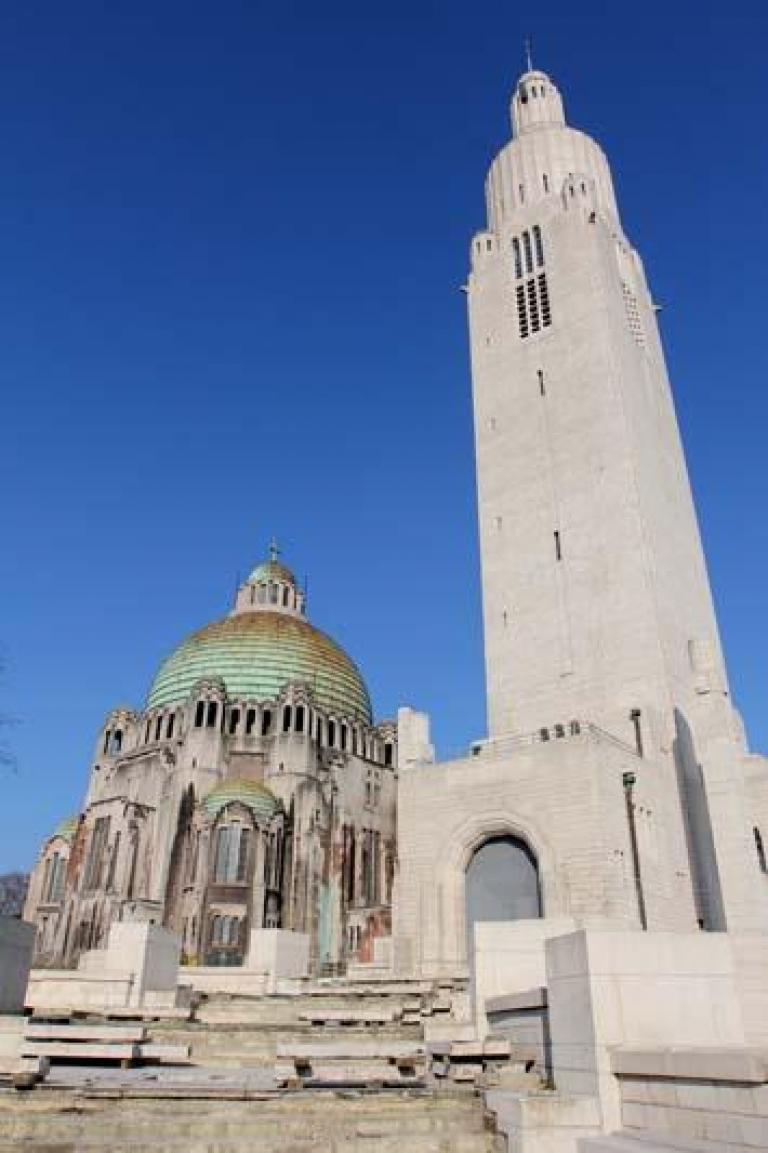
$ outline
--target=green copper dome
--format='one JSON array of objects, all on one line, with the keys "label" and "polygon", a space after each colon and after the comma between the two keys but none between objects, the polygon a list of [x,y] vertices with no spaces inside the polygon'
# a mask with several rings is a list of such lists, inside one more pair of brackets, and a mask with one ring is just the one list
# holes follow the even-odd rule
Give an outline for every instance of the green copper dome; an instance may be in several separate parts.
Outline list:
[{"label": "green copper dome", "polygon": [[79,824],[79,816],[73,816],[61,822],[54,831],[50,839],[60,837],[69,842],[73,840]]},{"label": "green copper dome", "polygon": [[248,578],[249,584],[273,581],[278,581],[296,585],[296,578],[289,568],[274,558],[257,565]]},{"label": "green copper dome", "polygon": [[256,700],[275,698],[287,682],[304,682],[313,689],[317,703],[322,708],[371,723],[370,698],[361,674],[353,662],[333,640],[299,616],[277,611],[237,612],[193,634],[162,664],[150,689],[147,707],[154,708],[184,702],[197,681],[204,678],[222,678],[229,696]]},{"label": "green copper dome", "polygon": [[259,782],[245,779],[230,779],[222,782],[203,799],[202,806],[207,816],[213,820],[230,803],[237,802],[250,809],[258,819],[270,820],[280,808],[280,802],[268,788]]}]

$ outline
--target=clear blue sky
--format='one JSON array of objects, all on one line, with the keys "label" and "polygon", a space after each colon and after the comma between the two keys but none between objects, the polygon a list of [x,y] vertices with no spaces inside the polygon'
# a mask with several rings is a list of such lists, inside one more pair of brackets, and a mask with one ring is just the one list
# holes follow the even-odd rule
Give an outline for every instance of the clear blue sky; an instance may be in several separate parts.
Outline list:
[{"label": "clear blue sky", "polygon": [[40,839],[80,804],[93,739],[107,709],[121,702],[140,704],[158,662],[186,633],[226,612],[235,584],[275,532],[296,572],[309,575],[311,617],[346,645],[367,676],[379,717],[408,702],[431,711],[440,752],[455,753],[485,728],[470,399],[463,283],[470,235],[483,224],[483,180],[488,161],[508,135],[507,102],[530,33],[537,64],[551,72],[565,93],[569,119],[601,140],[613,165],[625,227],[642,254],[663,315],[664,334],[735,692],[757,747],[768,747],[766,631],[768,536],[765,433],[768,417],[766,307],[768,151],[765,146],[767,6],[754,3],[669,2],[521,5],[505,2],[309,3],[28,0],[0,12],[0,481],[0,643],[5,664],[0,708],[15,715],[16,772],[1,770],[0,870],[31,865]]}]

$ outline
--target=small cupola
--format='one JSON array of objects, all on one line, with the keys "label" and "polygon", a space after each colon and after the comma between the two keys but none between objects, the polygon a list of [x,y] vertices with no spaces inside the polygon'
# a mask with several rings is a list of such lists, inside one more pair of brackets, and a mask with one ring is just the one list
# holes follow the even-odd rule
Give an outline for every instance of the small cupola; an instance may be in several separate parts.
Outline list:
[{"label": "small cupola", "polygon": [[548,75],[541,71],[530,68],[519,79],[511,100],[511,114],[513,134],[515,138],[530,131],[565,126],[565,118],[562,98],[557,88]]},{"label": "small cupola", "polygon": [[268,558],[253,570],[243,585],[238,590],[233,614],[256,611],[266,611],[284,613],[291,616],[305,617],[305,592],[300,588],[294,575],[279,559],[280,551],[274,539],[269,548]]}]

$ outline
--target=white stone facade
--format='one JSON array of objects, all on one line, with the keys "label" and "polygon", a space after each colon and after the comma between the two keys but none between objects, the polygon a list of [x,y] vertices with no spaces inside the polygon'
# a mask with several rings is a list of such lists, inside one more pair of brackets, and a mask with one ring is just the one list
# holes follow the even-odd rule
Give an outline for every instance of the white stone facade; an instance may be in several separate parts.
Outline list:
[{"label": "white stone facade", "polygon": [[768,773],[763,758],[748,756],[741,723],[732,706],[699,532],[653,303],[640,259],[622,230],[608,163],[597,143],[566,125],[561,97],[549,76],[532,70],[519,80],[512,99],[513,139],[492,163],[486,185],[488,228],[473,238],[468,286],[490,738],[463,761],[433,765],[427,751],[401,764],[398,803],[398,874],[395,911],[395,956],[401,970],[433,974],[467,972],[466,873],[477,847],[493,837],[519,838],[538,862],[543,918],[572,918],[580,925],[682,932],[703,928],[751,935],[768,931]]}]

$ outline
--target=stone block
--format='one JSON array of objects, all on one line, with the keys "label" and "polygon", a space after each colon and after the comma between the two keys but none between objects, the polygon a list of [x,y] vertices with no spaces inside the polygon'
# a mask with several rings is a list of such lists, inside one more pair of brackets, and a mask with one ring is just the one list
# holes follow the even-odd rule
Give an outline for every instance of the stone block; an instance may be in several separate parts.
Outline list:
[{"label": "stone block", "polygon": [[174,992],[177,984],[181,946],[180,940],[174,934],[158,925],[146,922],[116,922],[110,928],[107,952],[107,969],[116,968],[128,969],[135,977],[131,995],[131,1004],[141,1005],[146,991],[163,991]]},{"label": "stone block", "polygon": [[620,1099],[610,1051],[615,1045],[639,1048],[738,1048],[744,1044],[744,1032],[734,979],[730,947],[725,934],[678,934],[583,930],[548,940],[545,946],[553,1068],[556,1087],[565,1092],[599,1094],[609,1127],[619,1127]]},{"label": "stone block", "polygon": [[31,1021],[26,1026],[25,1040],[29,1042],[40,1041],[82,1041],[116,1043],[141,1043],[147,1039],[147,1031],[145,1027],[138,1025],[79,1025],[66,1023],[56,1024],[48,1024]]},{"label": "stone block", "polygon": [[0,917],[0,1014],[21,1013],[24,1008],[26,991],[29,977],[35,938],[35,926],[12,917]]},{"label": "stone block", "polygon": [[485,1036],[489,1029],[488,1017],[489,1003],[494,1004],[501,999],[521,998],[525,1001],[541,996],[541,991],[546,984],[545,944],[550,937],[569,933],[574,927],[573,922],[564,918],[504,922],[477,922],[474,927],[474,952],[472,990],[473,1012],[479,1037]]},{"label": "stone block", "polygon": [[140,1056],[140,1049],[138,1045],[126,1043],[50,1042],[25,1042],[22,1046],[22,1057],[45,1057],[50,1060],[74,1060],[83,1062],[98,1061],[131,1061]]},{"label": "stone block", "polygon": [[277,981],[306,977],[309,970],[309,935],[278,929],[253,929],[250,935],[249,948],[246,968],[266,974],[270,991],[274,991]]}]

